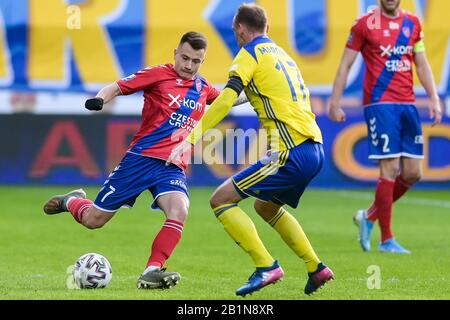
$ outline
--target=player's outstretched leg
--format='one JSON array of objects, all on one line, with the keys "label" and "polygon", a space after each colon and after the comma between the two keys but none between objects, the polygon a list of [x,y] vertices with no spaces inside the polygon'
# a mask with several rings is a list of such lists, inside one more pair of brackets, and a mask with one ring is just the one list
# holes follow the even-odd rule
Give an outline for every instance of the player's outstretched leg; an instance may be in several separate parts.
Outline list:
[{"label": "player's outstretched leg", "polygon": [[145,272],[139,277],[137,284],[137,289],[168,289],[176,285],[180,281],[181,277],[179,273],[175,272],[166,272],[166,268],[156,268],[156,267],[152,269]]},{"label": "player's outstretched leg", "polygon": [[284,272],[276,259],[272,265],[272,266],[264,268],[256,268],[256,270],[250,277],[245,285],[236,290],[236,295],[240,296],[244,296],[252,293],[261,289],[267,285],[275,283],[283,278]]},{"label": "player's outstretched leg", "polygon": [[67,207],[67,201],[72,197],[85,199],[86,198],[86,194],[84,190],[82,189],[78,189],[74,190],[69,192],[69,193],[61,195],[56,195],[50,198],[45,204],[43,208],[44,212],[49,215],[51,215],[69,211]]},{"label": "player's outstretched leg", "polygon": [[373,229],[373,225],[374,225],[372,221],[368,220],[366,210],[358,210],[356,214],[354,215],[353,220],[354,224],[358,227],[359,231],[359,241],[362,249],[367,252],[371,250],[371,242],[370,244],[371,234]]},{"label": "player's outstretched leg", "polygon": [[334,275],[331,269],[325,265],[321,262],[315,271],[311,273],[308,273],[308,280],[304,289],[305,294],[309,295],[313,293],[319,289],[323,286],[329,281],[333,280],[334,279]]}]

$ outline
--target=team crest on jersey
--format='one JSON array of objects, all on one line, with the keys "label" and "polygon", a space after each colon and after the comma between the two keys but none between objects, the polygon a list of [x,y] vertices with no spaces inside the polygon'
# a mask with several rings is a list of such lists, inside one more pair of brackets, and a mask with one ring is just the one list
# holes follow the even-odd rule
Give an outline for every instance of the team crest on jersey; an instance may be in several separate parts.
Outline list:
[{"label": "team crest on jersey", "polygon": [[202,88],[202,84],[201,80],[197,78],[195,82],[197,92],[200,92]]},{"label": "team crest on jersey", "polygon": [[407,38],[409,38],[411,36],[411,32],[409,27],[403,27],[402,30],[403,35]]}]

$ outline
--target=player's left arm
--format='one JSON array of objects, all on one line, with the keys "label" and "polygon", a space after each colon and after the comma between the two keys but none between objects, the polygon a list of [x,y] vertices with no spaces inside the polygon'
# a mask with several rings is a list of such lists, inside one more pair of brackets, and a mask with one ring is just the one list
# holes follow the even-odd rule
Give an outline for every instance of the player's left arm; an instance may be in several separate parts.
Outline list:
[{"label": "player's left arm", "polygon": [[418,47],[416,44],[416,51],[414,57],[415,64],[416,66],[416,70],[419,80],[426,91],[432,103],[429,106],[430,119],[434,119],[432,126],[440,123],[442,119],[442,113],[440,101],[436,88],[435,81],[430,65],[426,56],[425,50],[420,50],[421,43]]},{"label": "player's left arm", "polygon": [[228,81],[224,89],[211,105],[194,129],[185,140],[193,145],[210,129],[215,127],[218,123],[222,121],[236,103],[236,101],[243,90],[244,84],[239,76],[231,76]]},{"label": "player's left arm", "polygon": [[[249,102],[248,98],[245,92],[243,91],[242,91],[232,106],[233,107],[241,105]],[[212,88],[211,92],[208,96],[207,103],[209,105],[211,105],[214,101],[220,94],[222,92],[214,88]]]},{"label": "player's left arm", "polygon": [[221,93],[217,99],[212,103],[207,111],[199,122],[194,129],[186,139],[186,141],[194,145],[199,141],[206,131],[216,126],[220,122],[224,119],[231,109],[238,96],[238,94],[232,88],[226,87]]}]

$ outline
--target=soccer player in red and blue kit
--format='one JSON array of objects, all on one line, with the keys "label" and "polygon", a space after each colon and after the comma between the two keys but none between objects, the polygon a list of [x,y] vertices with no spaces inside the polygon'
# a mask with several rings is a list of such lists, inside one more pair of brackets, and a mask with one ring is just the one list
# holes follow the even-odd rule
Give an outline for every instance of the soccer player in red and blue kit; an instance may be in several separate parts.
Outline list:
[{"label": "soccer player in red and blue kit", "polygon": [[150,207],[160,209],[165,213],[166,221],[153,242],[150,256],[145,270],[138,280],[137,288],[170,288],[178,283],[180,276],[178,272],[166,272],[163,267],[180,240],[189,205],[189,196],[186,184],[185,170],[187,159],[182,157],[179,162],[167,166],[166,161],[173,148],[183,141],[204,114],[206,105],[211,103],[221,93],[197,73],[205,58],[207,39],[201,34],[194,32],[187,32],[182,38],[174,54],[174,65],[168,64],[145,68],[130,76],[108,85],[99,92],[95,98],[86,101],[86,108],[100,111],[103,105],[119,95],[128,95],[141,90],[145,91],[141,127],[134,137],[125,155],[120,163],[108,177],[94,202],[86,198],[86,194],[81,188],[62,195],[53,196],[44,206],[45,213],[52,214],[69,211],[77,222],[90,229],[100,228],[111,219],[120,207],[132,207],[137,197],[147,189],[152,193],[154,201]]},{"label": "soccer player in red and blue kit", "polygon": [[379,0],[379,7],[358,19],[353,25],[340,66],[337,73],[330,102],[329,117],[338,122],[345,121],[345,114],[340,106],[340,102],[349,72],[359,52],[361,52],[366,64],[366,73],[364,81],[364,114],[368,129],[369,159],[379,160],[380,174],[376,189],[374,201],[368,210],[359,210],[353,219],[359,228],[359,240],[363,251],[370,251],[370,238],[374,223],[378,219],[381,232],[381,241],[378,247],[380,252],[411,253],[395,240],[391,227],[393,203],[403,196],[411,186],[420,179],[422,172],[421,166],[423,157],[423,136],[419,116],[415,106],[415,98],[413,88],[413,63],[415,64],[418,77],[431,100],[429,107],[430,118],[434,120],[433,126],[440,123],[442,117],[439,98],[436,89],[434,78],[426,56],[421,24],[417,16],[400,9],[400,0]]}]

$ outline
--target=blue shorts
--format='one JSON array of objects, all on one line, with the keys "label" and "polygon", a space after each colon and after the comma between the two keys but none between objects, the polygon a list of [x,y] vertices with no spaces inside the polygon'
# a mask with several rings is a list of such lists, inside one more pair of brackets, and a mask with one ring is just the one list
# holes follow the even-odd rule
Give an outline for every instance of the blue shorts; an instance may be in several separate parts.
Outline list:
[{"label": "blue shorts", "polygon": [[270,201],[280,205],[286,204],[294,208],[298,206],[299,200],[310,181],[318,174],[322,167],[324,159],[324,154],[322,144],[308,140],[303,143],[289,150],[274,153],[260,160],[232,177],[232,181],[235,188],[242,198],[246,198],[252,196],[263,201]]},{"label": "blue shorts", "polygon": [[408,104],[379,104],[369,106],[364,109],[364,114],[368,130],[369,159],[380,159],[405,157],[423,159],[423,138],[420,120],[416,107]]},{"label": "blue shorts", "polygon": [[131,207],[135,204],[136,199],[143,191],[148,190],[152,193],[154,200],[151,206],[152,209],[159,209],[156,199],[163,194],[175,192],[183,193],[189,198],[184,170],[172,164],[166,167],[164,160],[139,155],[127,152],[124,157],[105,182],[93,205],[102,211],[115,212],[122,207]]}]

